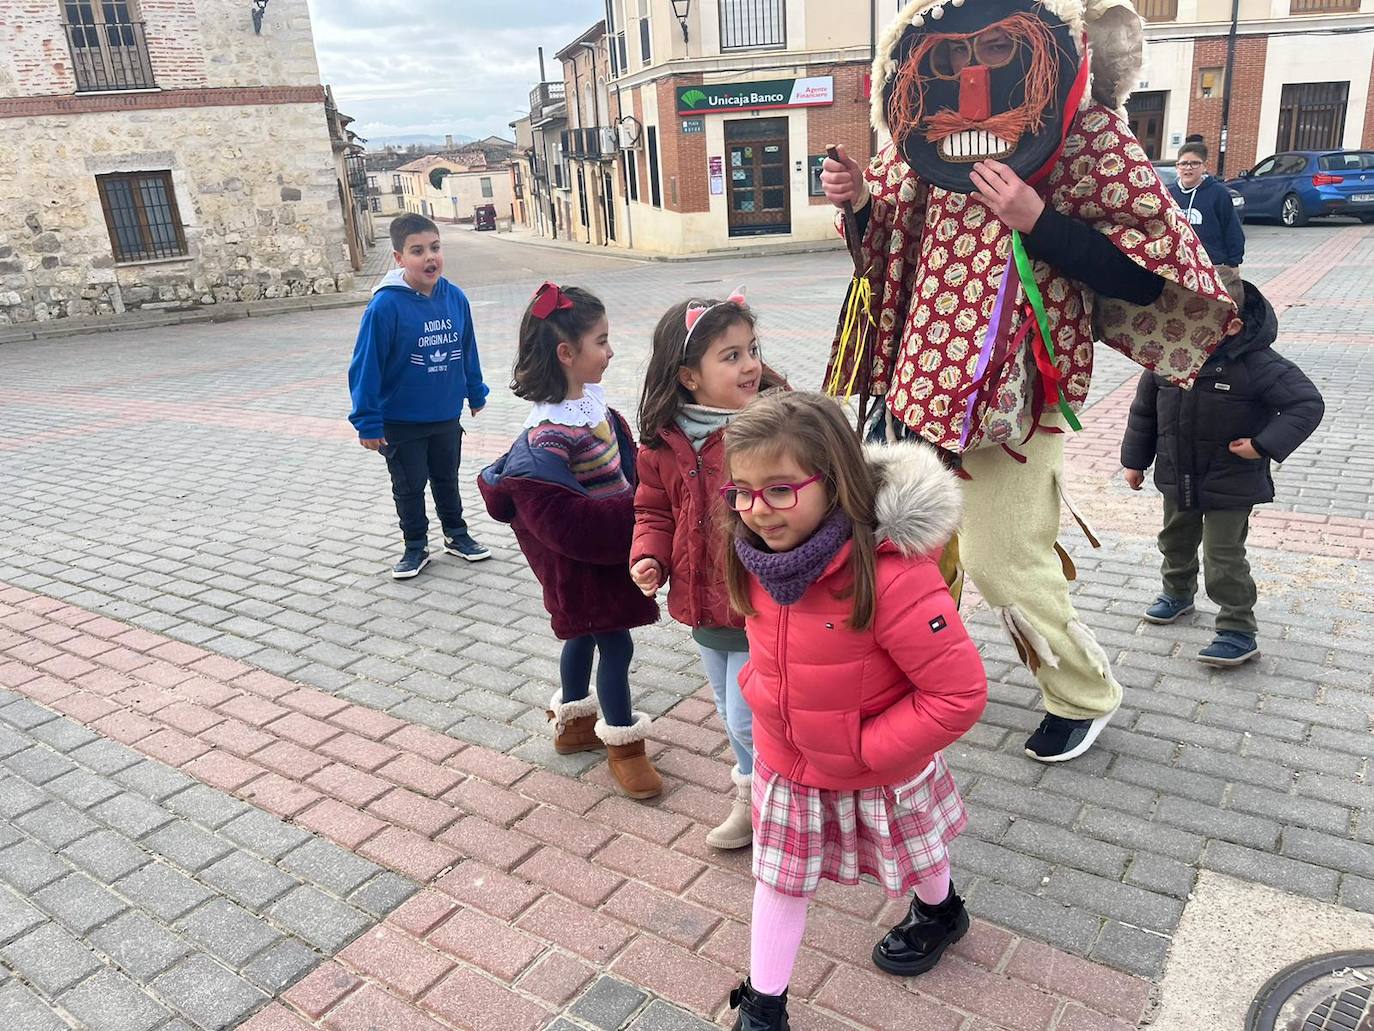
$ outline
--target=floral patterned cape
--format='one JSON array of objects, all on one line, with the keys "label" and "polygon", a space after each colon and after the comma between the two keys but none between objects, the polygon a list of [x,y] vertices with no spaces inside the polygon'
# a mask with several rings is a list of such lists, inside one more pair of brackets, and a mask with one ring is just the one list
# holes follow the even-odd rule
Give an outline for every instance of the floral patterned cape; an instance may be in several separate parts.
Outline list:
[{"label": "floral patterned cape", "polygon": [[[1034,432],[1039,420],[1039,373],[1028,342],[1008,355],[976,392],[974,378],[997,291],[1011,252],[1012,231],[975,197],[928,186],[915,177],[897,152],[888,146],[866,171],[873,210],[861,245],[874,295],[877,332],[872,355],[870,393],[885,396],[892,413],[928,441],[955,453],[995,444],[1013,446]],[[1040,187],[1049,205],[1107,235],[1125,256],[1167,280],[1162,295],[1149,307],[1097,296],[1040,260],[1034,263],[1035,278],[1043,296],[1064,396],[1075,411],[1087,400],[1095,340],[1102,340],[1141,365],[1187,387],[1224,337],[1237,313],[1204,250],[1119,113],[1091,103],[1074,118],[1063,151]],[[1012,336],[1031,314],[1020,290],[1009,325]],[[971,434],[960,444],[966,408],[976,403]],[[837,343],[831,361],[845,362]]]}]

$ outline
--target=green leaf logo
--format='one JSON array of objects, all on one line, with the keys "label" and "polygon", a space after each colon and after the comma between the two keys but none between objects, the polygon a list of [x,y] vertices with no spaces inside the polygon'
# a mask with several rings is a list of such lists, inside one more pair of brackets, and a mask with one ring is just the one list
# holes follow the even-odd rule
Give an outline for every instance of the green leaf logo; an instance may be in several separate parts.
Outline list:
[{"label": "green leaf logo", "polygon": [[689,108],[695,108],[706,102],[708,98],[706,93],[699,89],[692,89],[683,94],[682,99],[682,103]]}]

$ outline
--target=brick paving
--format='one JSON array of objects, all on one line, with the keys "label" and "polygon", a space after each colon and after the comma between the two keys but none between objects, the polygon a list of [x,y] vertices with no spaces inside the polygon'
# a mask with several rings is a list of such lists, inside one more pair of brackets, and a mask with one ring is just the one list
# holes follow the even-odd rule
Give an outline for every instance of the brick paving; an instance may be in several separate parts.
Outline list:
[{"label": "brick paving", "polygon": [[[659,716],[653,747],[670,789],[656,806],[618,799],[595,756],[556,757],[543,722],[558,655],[533,583],[507,533],[474,510],[472,524],[497,556],[479,567],[439,560],[413,583],[384,578],[396,546],[384,469],[351,441],[342,378],[358,312],[329,310],[243,324],[189,326],[0,347],[0,395],[11,424],[0,446],[0,725],[0,777],[0,822],[0,1027],[80,1027],[82,1003],[104,988],[128,996],[128,1027],[242,1026],[259,1031],[305,1027],[698,1029],[718,1020],[747,955],[747,858],[711,853],[700,840],[728,791],[726,748],[685,632],[666,622],[637,634],[636,703]],[[896,909],[872,889],[822,892],[794,986],[800,1028],[1121,1028],[1137,1026],[1198,868],[1218,870],[1365,911],[1374,911],[1370,773],[1374,515],[1361,451],[1374,383],[1364,311],[1374,231],[1340,224],[1295,231],[1251,227],[1249,273],[1285,307],[1282,344],[1327,391],[1326,425],[1278,476],[1281,501],[1256,517],[1252,539],[1265,658],[1237,672],[1207,672],[1190,657],[1210,636],[1206,604],[1187,625],[1145,628],[1137,615],[1156,590],[1158,497],[1121,485],[1114,459],[1135,370],[1104,350],[1084,433],[1069,440],[1069,475],[1082,507],[1105,532],[1101,553],[1067,537],[1081,573],[1074,599],[1115,660],[1127,702],[1095,751],[1065,768],[1041,768],[1019,753],[1038,695],[986,610],[967,613],[993,679],[988,716],[951,754],[974,824],[955,849],[956,877],[979,920],[951,963],[912,983],[876,975],[865,955]],[[468,472],[503,450],[525,413],[502,387],[517,312],[551,260],[608,300],[616,349],[607,392],[630,411],[659,309],[681,293],[750,285],[768,358],[800,386],[817,382],[844,277],[842,254],[655,265],[541,252],[457,232],[450,237],[449,275],[470,286],[493,400],[465,437]],[[147,871],[186,887],[197,908],[183,912],[138,880]]]}]

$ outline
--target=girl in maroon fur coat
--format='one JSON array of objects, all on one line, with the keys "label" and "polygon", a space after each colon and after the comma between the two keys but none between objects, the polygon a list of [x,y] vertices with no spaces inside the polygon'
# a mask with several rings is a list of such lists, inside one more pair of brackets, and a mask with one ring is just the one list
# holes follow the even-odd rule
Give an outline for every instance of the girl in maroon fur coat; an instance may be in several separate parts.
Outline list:
[{"label": "girl in maroon fur coat", "polygon": [[[636,484],[635,443],[624,418],[606,406],[600,382],[613,355],[604,305],[590,292],[545,282],[533,298],[523,320],[512,386],[517,395],[534,402],[526,427],[506,455],[481,472],[478,485],[492,517],[511,524],[520,547],[541,585],[555,635],[565,642],[560,663],[561,691],[551,699],[548,715],[554,726],[556,751],[563,754],[607,748],[611,772],[624,795],[641,799],[661,794],[662,783],[644,751],[651,718],[631,708],[628,674],[634,647],[629,629],[656,621],[659,607],[637,589],[628,572]],[[589,696],[593,660],[598,656],[595,700]]]}]

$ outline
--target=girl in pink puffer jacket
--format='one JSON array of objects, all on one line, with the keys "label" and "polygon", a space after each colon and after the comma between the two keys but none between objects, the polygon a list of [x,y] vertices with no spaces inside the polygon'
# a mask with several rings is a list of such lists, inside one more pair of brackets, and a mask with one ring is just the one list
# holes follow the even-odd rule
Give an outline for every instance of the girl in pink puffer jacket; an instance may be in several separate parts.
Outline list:
[{"label": "girl in pink puffer jacket", "polygon": [[986,704],[987,682],[981,658],[964,628],[937,565],[939,553],[958,525],[959,488],[932,449],[915,442],[862,450],[840,407],[829,397],[799,392],[759,400],[737,417],[725,434],[729,481],[721,492],[733,521],[733,547],[727,549],[727,582],[733,603],[745,616],[751,657],[739,680],[754,718],[754,901],[750,977],[732,996],[740,1030],[763,1031],[786,1027],[786,989],[804,929],[807,906],[823,878],[852,885],[866,873],[894,897],[914,893],[909,915],[874,948],[873,962],[887,972],[909,977],[929,970],[970,925],[963,903],[950,884],[947,845],[967,824],[964,806],[941,752],[975,724]]}]

